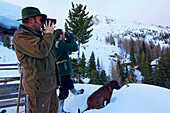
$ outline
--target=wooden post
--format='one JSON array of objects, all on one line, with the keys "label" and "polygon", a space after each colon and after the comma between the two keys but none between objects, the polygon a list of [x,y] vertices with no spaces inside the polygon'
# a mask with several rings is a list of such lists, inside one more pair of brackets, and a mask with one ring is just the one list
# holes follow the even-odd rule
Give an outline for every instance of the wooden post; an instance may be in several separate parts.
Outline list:
[{"label": "wooden post", "polygon": [[18,96],[17,109],[17,113],[19,113],[19,109],[20,99],[21,89],[22,85],[22,81],[23,71],[23,67],[21,66],[20,81],[19,87]]}]

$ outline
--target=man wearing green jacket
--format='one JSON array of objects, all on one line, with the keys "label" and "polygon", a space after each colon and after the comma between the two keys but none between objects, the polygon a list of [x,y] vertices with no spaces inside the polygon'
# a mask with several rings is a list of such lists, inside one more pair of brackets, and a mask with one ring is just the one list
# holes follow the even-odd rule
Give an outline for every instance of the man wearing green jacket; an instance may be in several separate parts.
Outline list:
[{"label": "man wearing green jacket", "polygon": [[45,24],[45,28],[44,35],[42,35],[41,28],[43,24],[40,20],[41,18],[45,18],[48,16],[44,14],[41,14],[38,8],[32,7],[26,7],[22,9],[22,19],[21,19],[23,24],[20,25],[19,28],[15,33],[12,40],[17,57],[21,64],[24,68],[24,88],[25,92],[28,96],[28,105],[29,113],[57,113],[58,111],[58,100],[56,92],[57,84],[58,74],[55,67],[55,59],[51,51],[54,39],[54,38],[53,32],[55,27],[53,22],[51,26],[51,22]]},{"label": "man wearing green jacket", "polygon": [[[75,95],[82,94],[84,93],[84,89],[78,90],[78,91],[74,88],[73,81],[71,79],[70,75],[72,72],[72,67],[71,62],[69,56],[69,52],[73,52],[78,50],[78,46],[76,42],[73,37],[73,34],[69,33],[64,33],[62,29],[57,29],[55,33],[55,35],[56,41],[55,39],[53,48],[54,47],[52,51],[55,57],[57,62],[57,66],[59,71],[61,86],[59,90],[60,92],[58,97],[59,99],[59,113],[70,113],[63,110],[64,103],[64,100],[68,97],[69,91],[69,90]],[[65,36],[66,35],[68,36]]]}]

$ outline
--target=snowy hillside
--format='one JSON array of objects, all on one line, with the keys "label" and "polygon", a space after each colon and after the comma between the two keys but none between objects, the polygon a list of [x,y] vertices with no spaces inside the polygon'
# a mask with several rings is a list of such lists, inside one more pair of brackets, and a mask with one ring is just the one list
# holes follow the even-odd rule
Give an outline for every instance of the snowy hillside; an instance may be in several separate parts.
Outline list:
[{"label": "snowy hillside", "polygon": [[[84,113],[170,113],[170,106],[169,108],[170,102],[170,90],[165,88],[150,85],[142,84],[129,84],[130,87],[124,86],[119,90],[113,90],[113,92],[110,103],[106,106],[103,108],[98,110],[96,109],[89,110]],[[78,112],[78,108],[80,108],[81,112],[86,109],[87,105],[86,102],[88,97],[101,86],[100,85],[84,84],[75,84],[75,86],[77,89],[81,89],[81,88],[85,89],[85,90],[84,94],[76,96],[70,93],[65,103],[64,108],[66,111],[70,111],[72,113],[76,113]],[[16,107],[11,107],[7,108],[3,108],[7,110],[7,113],[14,113],[15,110],[16,112]],[[20,107],[20,112],[23,113],[24,113],[24,107]],[[0,111],[2,110],[1,108]]]},{"label": "snowy hillside", "polygon": [[[111,65],[112,60],[116,65],[117,56],[121,56],[121,50],[118,45],[118,38],[124,38],[128,39],[133,38],[135,41],[136,37],[133,35],[145,35],[145,41],[148,42],[152,40],[155,45],[160,44],[161,48],[165,47],[169,47],[170,39],[162,40],[156,39],[154,40],[153,36],[159,36],[159,34],[170,33],[170,28],[166,28],[159,26],[152,25],[150,26],[146,25],[136,22],[129,22],[129,23],[116,20],[112,17],[106,17],[101,15],[96,17],[98,21],[95,20],[95,23],[93,27],[93,33],[92,31],[93,36],[90,38],[88,43],[81,45],[80,52],[80,57],[84,51],[87,62],[91,55],[92,51],[94,51],[96,62],[98,57],[102,68],[106,71],[107,75],[110,75]],[[119,90],[114,90],[113,93],[110,104],[103,108],[99,110],[89,110],[84,113],[170,113],[170,90],[168,89],[151,85],[141,84],[130,84],[129,83],[130,87],[124,86]],[[86,92],[82,95],[75,96],[70,93],[70,94],[65,104],[65,110],[69,111],[72,113],[77,113],[78,107],[82,112],[87,106],[86,101],[89,95],[90,95],[101,86],[100,85],[84,84],[77,84],[74,86],[78,89],[84,88]],[[9,27],[12,26],[17,26],[20,24],[16,20],[20,15],[21,8],[4,2],[0,1],[0,22]],[[17,58],[14,51],[6,48],[0,43],[0,64],[7,63],[17,63]],[[17,70],[11,71],[4,70],[3,72],[1,69],[0,73],[1,77],[16,77],[20,76]],[[111,35],[115,37],[115,45],[111,45],[105,42],[105,38]],[[16,111],[16,107],[5,108],[7,111],[7,113],[13,113]],[[137,69],[134,73],[139,76],[136,76],[141,79],[141,74]],[[125,63],[129,62],[129,55],[127,55],[127,58],[123,59]],[[77,58],[77,54],[76,52],[71,55],[72,58]],[[24,107],[20,108],[21,113],[24,113]],[[153,61],[152,63],[157,63]]]},{"label": "snowy hillside", "polygon": [[11,63],[16,63],[17,62],[17,58],[14,50],[10,49],[9,50],[6,46],[5,48],[1,42],[0,45],[0,54],[1,52],[0,59],[0,63],[6,63],[4,62]]},{"label": "snowy hillside", "polygon": [[[128,39],[132,38],[135,40],[137,39],[132,35],[145,35],[145,42],[149,42],[150,40],[154,41],[155,45],[160,44],[161,48],[169,46],[165,41],[159,40],[153,40],[153,35],[156,36],[159,34],[170,33],[170,28],[167,28],[159,26],[159,27],[155,25],[145,25],[141,23],[135,22],[125,22],[114,19],[114,17],[109,17],[98,15],[94,15],[94,24],[92,33],[93,35],[89,40],[89,42],[83,45],[81,45],[80,52],[80,58],[83,52],[85,53],[86,61],[88,61],[93,50],[95,55],[96,61],[97,63],[97,58],[99,58],[100,64],[104,70],[105,70],[107,75],[110,75],[111,67],[111,60],[116,66],[117,56],[121,56],[122,52],[118,46],[118,42],[119,38],[126,39],[124,38]],[[4,7],[0,7],[0,22],[4,23],[6,25],[12,25],[10,21],[14,21],[16,22],[11,22],[18,26],[19,24],[16,20],[20,15],[21,8],[17,6],[0,1],[0,5]],[[107,43],[106,44],[105,38],[110,36],[111,34],[115,39],[115,45],[111,45]],[[8,56],[4,55],[0,60],[4,62],[4,61],[8,61]],[[129,54],[123,61],[126,63],[130,62],[129,59]],[[77,53],[75,52],[69,57],[76,58],[77,58]],[[170,42],[170,39],[167,39],[167,42],[169,42]],[[135,72],[139,74],[141,73],[139,72]],[[152,33],[156,33],[156,35],[154,34]],[[10,17],[12,18],[7,18]]]},{"label": "snowy hillside", "polygon": [[[118,46],[118,41],[120,38],[125,39],[125,38],[128,39],[133,38],[134,40],[138,39],[132,35],[138,34],[142,34],[145,35],[145,42],[153,41],[155,44],[156,45],[160,44],[161,48],[165,47],[169,47],[170,45],[164,41],[160,40],[155,40],[154,41],[153,36],[157,36],[158,34],[165,33],[170,33],[170,28],[164,28],[159,26],[153,25],[150,26],[135,22],[126,23],[118,20],[113,19],[115,18],[110,18],[103,16],[99,15],[101,16],[96,16],[97,19],[94,21],[96,22],[93,27],[94,30],[92,32],[93,36],[89,39],[89,42],[83,45],[81,45],[80,51],[81,55],[84,51],[87,61],[88,61],[93,50],[96,58],[96,63],[98,57],[100,60],[100,64],[104,66],[103,67],[107,73],[109,75],[111,68],[111,61],[117,61],[117,57],[111,57],[116,55],[121,56],[121,52],[122,52]],[[105,38],[110,36],[111,34],[115,39],[115,45],[111,45],[106,43]],[[129,55],[125,60],[124,58],[124,62],[128,63],[129,61]],[[76,58],[77,53],[74,53],[70,56]],[[157,33],[157,35],[152,35],[152,31]],[[167,39],[168,42],[170,42],[170,39]],[[140,40],[143,40],[143,38],[140,38]],[[115,64],[116,66],[116,62],[114,62]]]},{"label": "snowy hillside", "polygon": [[0,1],[0,23],[1,23],[8,27],[14,26],[19,27],[17,26],[21,23],[17,21],[16,21],[20,16],[21,14],[20,13],[22,8],[18,6],[13,5],[2,1]]},{"label": "snowy hillside", "polygon": [[[170,111],[170,106],[169,108],[170,100],[170,90],[168,89],[163,88],[150,85],[140,84],[130,84],[130,87],[124,86],[119,90],[114,90],[112,96],[110,104],[109,103],[106,107],[99,110],[91,110],[84,112],[87,113],[169,113]],[[89,95],[90,95],[101,86],[95,85],[85,85],[77,84],[76,86],[78,89],[83,88],[85,89],[85,93],[83,95],[75,96],[71,94],[69,96],[68,100],[66,101],[65,108],[67,111],[71,111],[71,113],[77,113],[77,108],[80,108],[82,112],[87,107],[86,102],[87,99]]]}]

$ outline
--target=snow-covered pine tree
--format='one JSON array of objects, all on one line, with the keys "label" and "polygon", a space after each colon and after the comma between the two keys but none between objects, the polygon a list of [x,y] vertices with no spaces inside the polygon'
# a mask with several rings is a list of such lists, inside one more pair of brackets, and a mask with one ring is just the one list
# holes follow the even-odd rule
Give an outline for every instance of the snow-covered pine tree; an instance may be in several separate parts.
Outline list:
[{"label": "snow-covered pine tree", "polygon": [[92,76],[90,75],[92,71],[92,70],[96,70],[97,71],[96,67],[95,58],[94,52],[92,51],[88,64],[88,72],[87,70],[88,77]]},{"label": "snow-covered pine tree", "polygon": [[11,37],[7,36],[3,45],[8,48],[10,49],[11,45],[10,42],[10,38]]},{"label": "snow-covered pine tree", "polygon": [[[93,16],[88,16],[89,14],[89,12],[86,13],[86,6],[82,7],[84,6],[81,4],[76,4],[76,6],[75,6],[72,1],[72,8],[73,9],[69,10],[69,14],[68,19],[66,19],[65,27],[65,31],[68,32],[72,33],[76,40],[77,42],[78,40],[78,45],[79,49],[77,55],[77,61],[79,65],[80,46],[80,43],[83,44],[87,43],[89,40],[89,39],[92,35],[91,33],[93,29],[90,29],[90,28],[93,24],[92,20]],[[77,79],[79,82],[79,76],[78,74]]]}]

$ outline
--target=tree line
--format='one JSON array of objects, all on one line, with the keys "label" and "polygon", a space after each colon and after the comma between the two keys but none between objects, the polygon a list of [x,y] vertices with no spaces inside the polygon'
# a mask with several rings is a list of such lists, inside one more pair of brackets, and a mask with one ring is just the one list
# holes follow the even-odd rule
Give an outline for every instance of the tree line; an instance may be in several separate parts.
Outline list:
[{"label": "tree line", "polygon": [[71,75],[75,82],[76,82],[77,74],[81,75],[80,76],[80,81],[78,82],[83,83],[83,80],[81,79],[88,78],[90,79],[88,83],[93,84],[97,84],[101,85],[106,84],[109,80],[110,82],[110,77],[106,75],[106,73],[101,64],[100,63],[99,59],[98,57],[97,62],[96,64],[95,56],[94,52],[92,52],[90,58],[88,62],[86,62],[86,59],[84,54],[83,52],[81,59],[80,57],[80,61],[78,65],[77,63],[77,59],[76,58],[72,58],[71,60],[73,69],[73,74]]},{"label": "tree line", "polygon": [[[115,73],[114,76],[119,76],[115,78],[119,78],[121,84],[125,84],[130,82],[133,83],[140,82],[136,79],[136,75],[134,74],[135,70],[139,70],[141,72],[142,78],[143,78],[141,82],[144,83],[156,85],[168,88],[170,88],[170,51],[169,47],[163,47],[161,50],[160,44],[156,45],[152,42],[154,41],[149,41],[149,43],[147,43],[143,40],[138,40],[140,39],[133,40],[132,38],[129,40],[125,38],[126,39],[119,38],[118,43],[119,48],[120,46],[121,52],[120,57],[118,57],[117,64],[115,67],[112,67],[112,71],[115,71],[116,75]],[[115,45],[115,41],[113,36],[111,36],[106,38],[106,43],[109,39],[109,43]],[[127,55],[130,55],[130,63],[124,63],[122,59],[127,58]],[[152,65],[151,62],[156,59],[159,59],[156,65]],[[166,35],[164,35],[167,37],[170,37]]]}]

